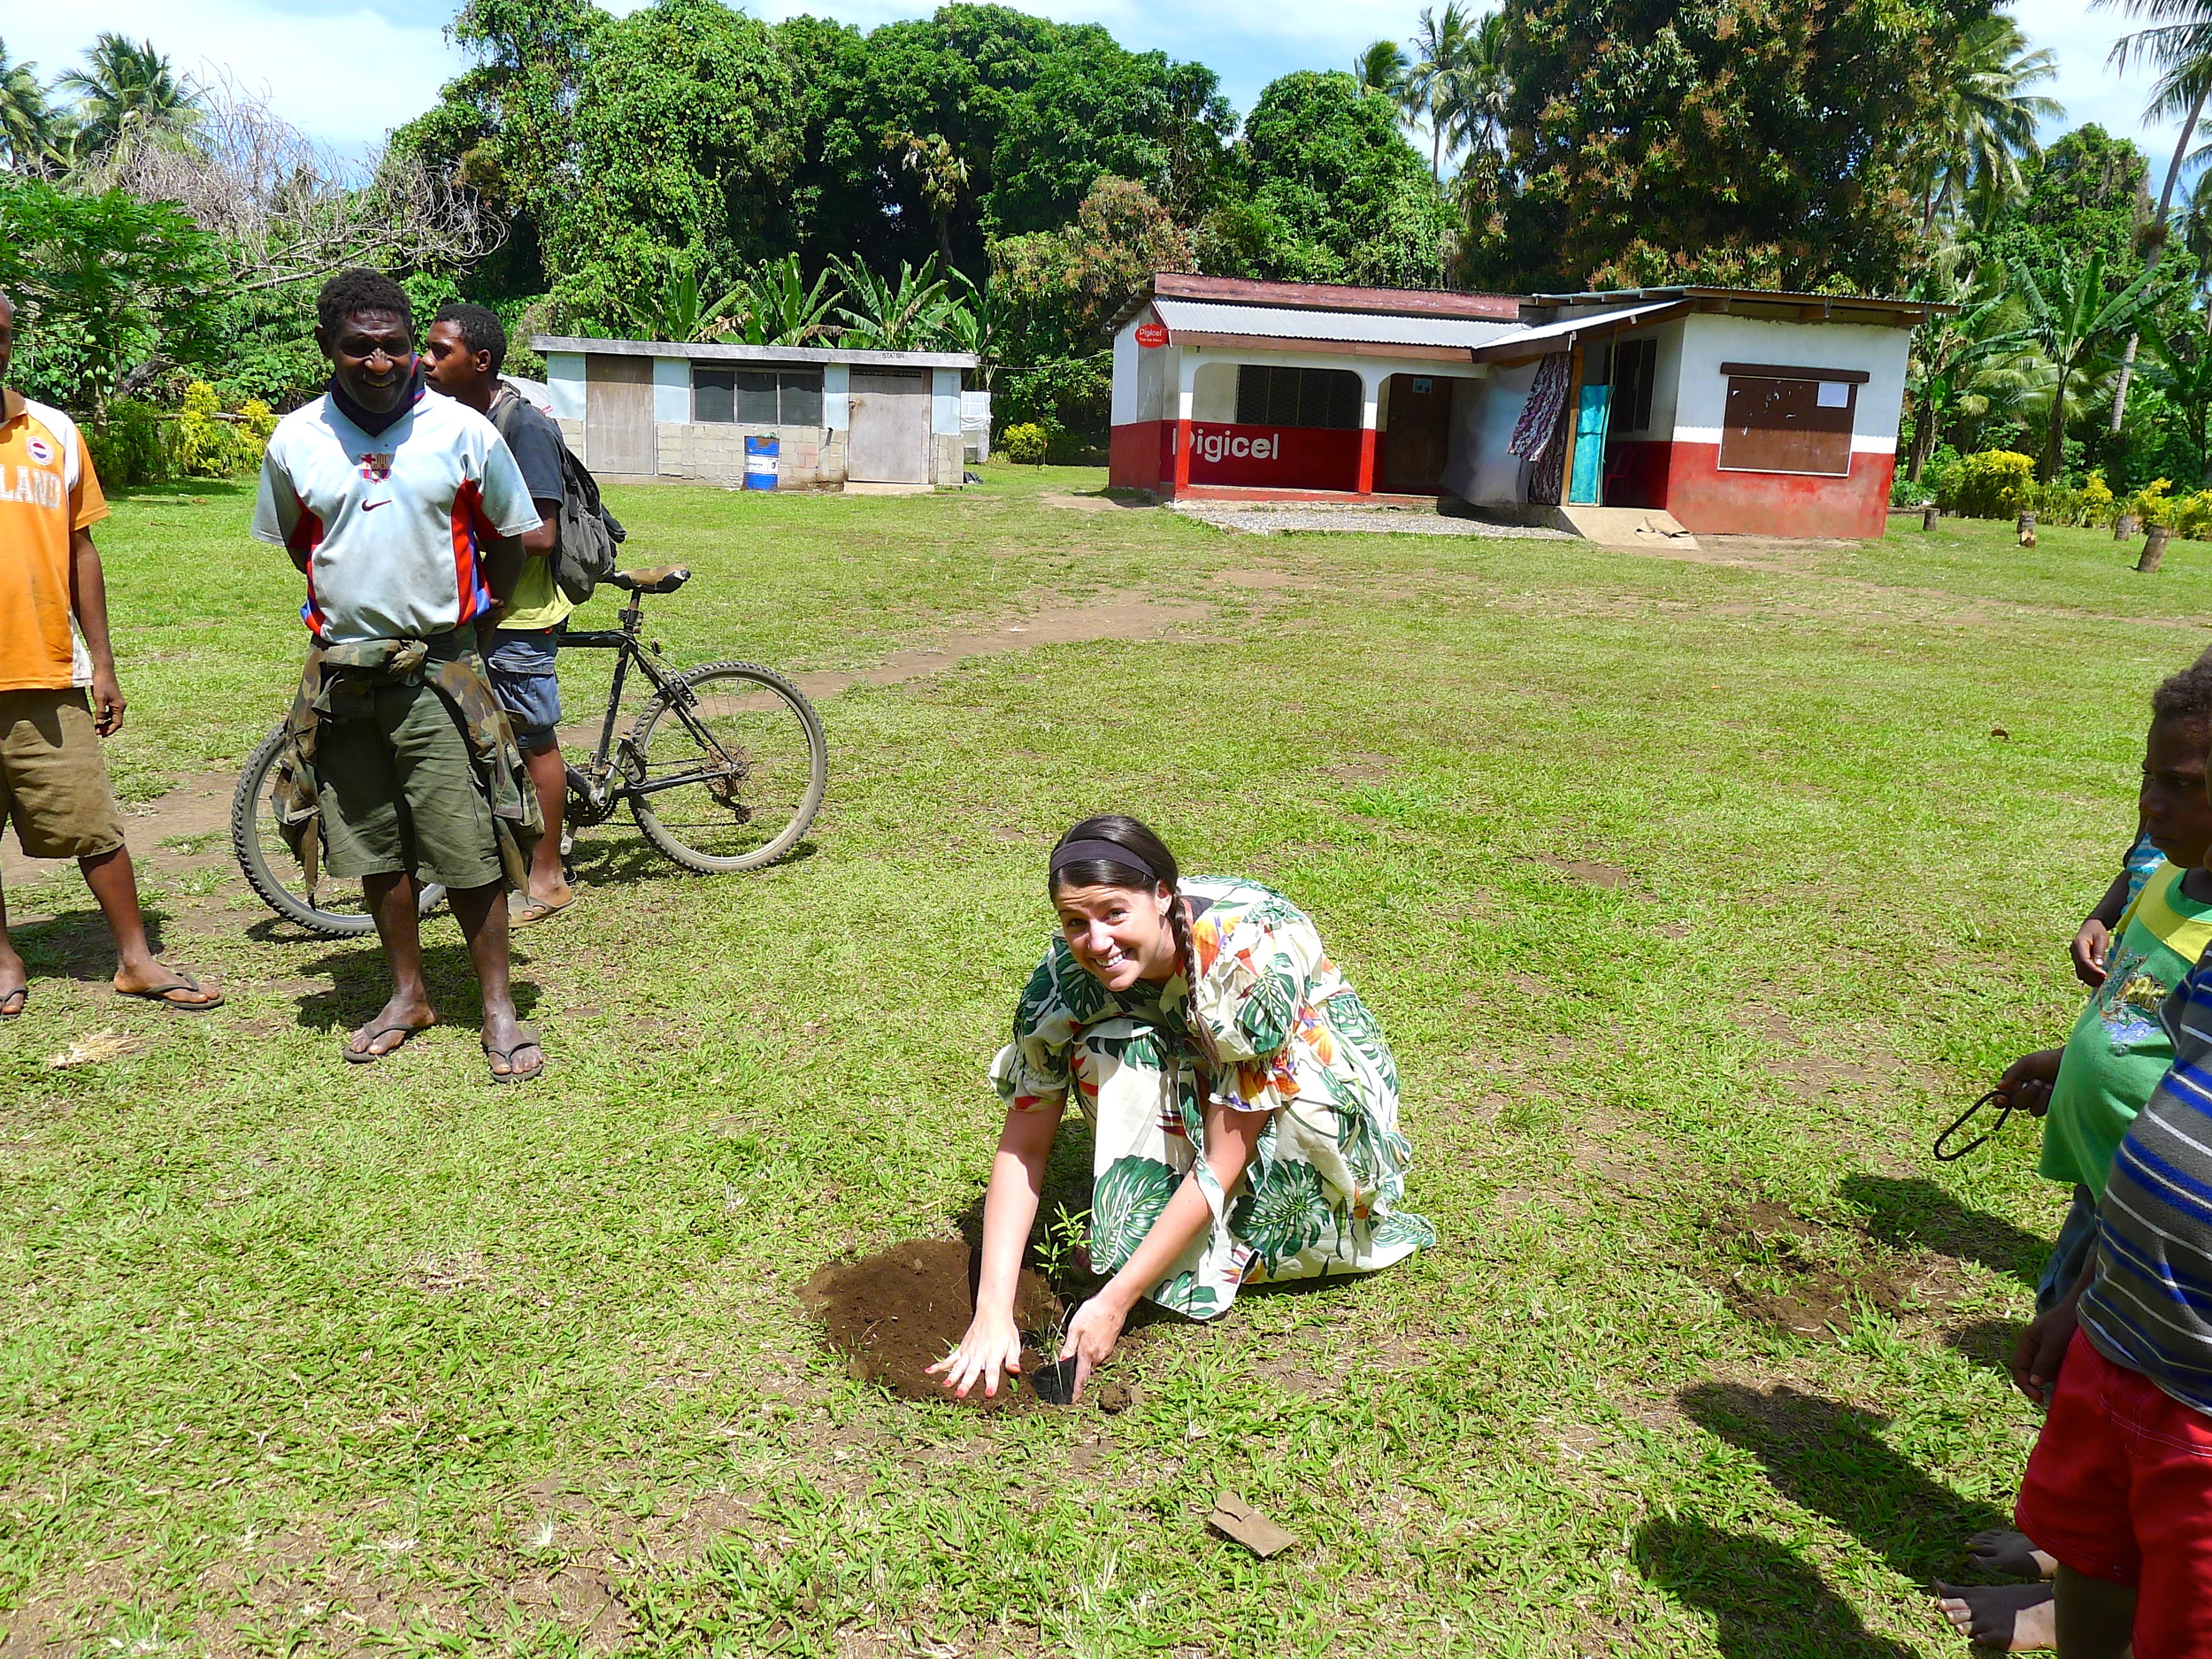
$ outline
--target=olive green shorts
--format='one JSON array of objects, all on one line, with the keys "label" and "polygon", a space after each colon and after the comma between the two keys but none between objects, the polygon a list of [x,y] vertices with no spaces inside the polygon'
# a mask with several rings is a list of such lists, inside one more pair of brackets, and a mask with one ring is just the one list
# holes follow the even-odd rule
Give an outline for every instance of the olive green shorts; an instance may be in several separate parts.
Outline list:
[{"label": "olive green shorts", "polygon": [[124,829],[111,791],[99,736],[85,689],[0,691],[0,827],[12,823],[25,856],[36,858],[96,857],[125,845]]},{"label": "olive green shorts", "polygon": [[325,867],[332,876],[348,879],[410,872],[421,880],[464,890],[504,881],[491,809],[480,787],[473,757],[459,718],[448,701],[430,684],[392,684],[374,687],[370,718],[319,719],[315,758],[325,842]]}]

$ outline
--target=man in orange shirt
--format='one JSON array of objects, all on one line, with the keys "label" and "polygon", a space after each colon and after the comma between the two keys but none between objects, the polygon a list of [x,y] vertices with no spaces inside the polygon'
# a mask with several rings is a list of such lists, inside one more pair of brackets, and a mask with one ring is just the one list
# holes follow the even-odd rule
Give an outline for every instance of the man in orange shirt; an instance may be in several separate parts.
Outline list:
[{"label": "man in orange shirt", "polygon": [[[211,985],[155,958],[146,938],[133,867],[101,755],[100,740],[119,729],[125,708],[111,657],[102,566],[88,527],[109,513],[88,455],[70,417],[5,388],[15,323],[13,303],[0,293],[0,827],[11,823],[27,857],[75,857],[113,935],[120,961],[112,982],[117,992],[194,1011],[216,1007],[223,999]],[[4,897],[0,895],[0,1019],[20,1016],[28,999],[27,968],[6,935]]]}]

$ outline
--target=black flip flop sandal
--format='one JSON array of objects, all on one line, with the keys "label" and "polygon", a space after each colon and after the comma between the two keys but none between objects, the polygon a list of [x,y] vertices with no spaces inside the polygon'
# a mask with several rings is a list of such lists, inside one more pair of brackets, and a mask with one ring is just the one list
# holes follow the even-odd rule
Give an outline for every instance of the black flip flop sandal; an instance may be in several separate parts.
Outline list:
[{"label": "black flip flop sandal", "polygon": [[19,1018],[24,1012],[27,1002],[28,990],[27,985],[15,987],[0,995],[0,1019],[10,1019]]},{"label": "black flip flop sandal", "polygon": [[196,996],[205,988],[191,972],[160,964],[177,977],[176,982],[139,990],[117,990],[119,995],[150,1001],[178,1011],[196,1013],[209,1011],[224,1005],[224,998],[219,994],[204,1002],[181,1002],[175,999],[177,992]]},{"label": "black flip flop sandal", "polygon": [[493,1084],[503,1085],[526,1083],[540,1076],[545,1068],[542,1048],[537,1036],[523,1025],[515,1042],[503,1049],[486,1042],[480,1044],[488,1060],[503,1060],[511,1068],[515,1066],[513,1056],[524,1048],[536,1047],[541,1050],[537,1064],[526,1070],[511,1069],[504,1075],[494,1070],[489,1074]]},{"label": "black flip flop sandal", "polygon": [[402,1033],[402,1041],[389,1048],[379,1051],[370,1048],[357,1050],[351,1047],[352,1036],[342,1048],[342,1054],[349,1064],[369,1064],[396,1054],[418,1034],[431,1028],[426,1025],[394,1024],[380,1026],[366,1033],[367,1042],[373,1046],[380,1037],[396,1032]]}]

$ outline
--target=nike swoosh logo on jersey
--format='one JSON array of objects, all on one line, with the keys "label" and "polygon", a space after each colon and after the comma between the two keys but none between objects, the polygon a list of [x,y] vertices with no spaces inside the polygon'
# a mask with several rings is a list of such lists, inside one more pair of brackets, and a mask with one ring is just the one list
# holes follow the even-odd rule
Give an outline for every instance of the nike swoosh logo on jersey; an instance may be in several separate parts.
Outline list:
[{"label": "nike swoosh logo on jersey", "polygon": [[380,505],[388,504],[392,498],[385,497],[364,503],[360,510],[365,512],[368,511]]}]

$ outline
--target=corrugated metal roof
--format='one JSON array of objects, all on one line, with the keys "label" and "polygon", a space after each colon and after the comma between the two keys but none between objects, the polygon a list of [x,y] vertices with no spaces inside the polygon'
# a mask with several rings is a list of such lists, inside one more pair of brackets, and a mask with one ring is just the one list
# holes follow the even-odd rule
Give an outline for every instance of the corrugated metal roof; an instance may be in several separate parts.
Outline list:
[{"label": "corrugated metal roof", "polygon": [[1397,345],[1474,348],[1517,331],[1519,325],[1502,320],[1486,321],[1452,318],[1297,310],[1159,298],[1153,305],[1172,334],[1189,333]]},{"label": "corrugated metal roof", "polygon": [[1567,320],[1533,326],[1508,328],[1487,342],[1476,354],[1479,358],[1519,356],[1533,349],[1539,350],[1577,334],[1611,330],[1663,313],[1671,313],[1686,308],[1687,301],[1677,299],[1590,311]]},{"label": "corrugated metal roof", "polygon": [[972,353],[931,351],[885,351],[843,348],[759,346],[718,342],[694,343],[588,337],[532,335],[530,344],[541,354],[548,353],[643,357],[716,362],[828,365],[847,364],[859,367],[977,368],[980,360]]}]

